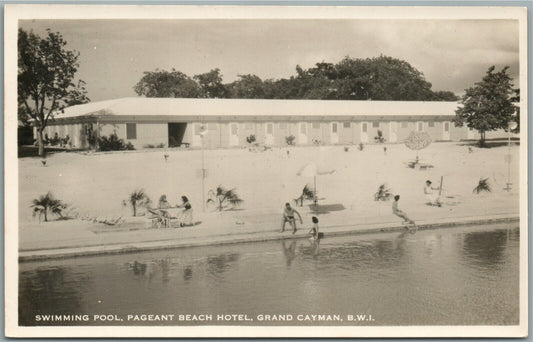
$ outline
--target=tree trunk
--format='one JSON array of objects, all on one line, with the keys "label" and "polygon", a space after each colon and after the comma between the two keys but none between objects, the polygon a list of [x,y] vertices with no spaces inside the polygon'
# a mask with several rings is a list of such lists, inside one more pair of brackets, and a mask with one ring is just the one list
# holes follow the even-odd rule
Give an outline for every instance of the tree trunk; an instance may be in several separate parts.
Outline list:
[{"label": "tree trunk", "polygon": [[485,145],[485,131],[480,131],[480,147],[484,147]]},{"label": "tree trunk", "polygon": [[43,135],[43,131],[41,128],[37,128],[38,138],[37,136],[38,142],[38,155],[40,156],[44,156],[44,150]]},{"label": "tree trunk", "polygon": [[48,209],[46,207],[44,210],[44,221],[47,222],[47,213]]},{"label": "tree trunk", "polygon": [[133,216],[136,217],[136,204],[134,203],[132,203],[133,211]]}]

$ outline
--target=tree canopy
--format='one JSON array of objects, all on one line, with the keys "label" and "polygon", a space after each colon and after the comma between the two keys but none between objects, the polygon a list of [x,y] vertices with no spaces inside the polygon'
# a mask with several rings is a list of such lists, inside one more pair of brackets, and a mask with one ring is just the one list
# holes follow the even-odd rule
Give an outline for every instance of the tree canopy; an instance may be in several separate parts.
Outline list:
[{"label": "tree canopy", "polygon": [[42,132],[55,112],[71,105],[89,102],[83,81],[79,80],[77,84],[73,84],[75,75],[79,66],[78,62],[79,52],[64,49],[67,43],[60,33],[49,30],[44,38],[36,34],[19,29],[18,34],[18,97],[19,119],[23,120],[34,119],[38,134],[39,155],[44,154]]},{"label": "tree canopy", "polygon": [[[149,97],[185,97],[295,99],[351,100],[388,100],[449,101],[457,101],[456,95],[449,91],[433,91],[431,83],[425,80],[424,74],[405,61],[387,56],[380,56],[375,58],[357,59],[346,57],[336,64],[324,62],[316,63],[314,67],[304,69],[297,65],[295,69],[296,74],[287,78],[262,80],[259,76],[253,74],[239,75],[236,81],[224,84],[221,72],[218,68],[203,74],[196,75],[191,78],[173,69],[169,72],[156,70],[151,72],[145,72],[143,77],[134,88],[137,94]],[[202,92],[170,91],[166,89],[161,89],[161,85],[169,84],[174,88],[193,87],[189,82],[185,83],[183,79],[193,81]]]},{"label": "tree canopy", "polygon": [[517,107],[512,103],[513,95],[516,95],[512,87],[511,78],[508,72],[508,66],[504,67],[501,71],[495,72],[495,66],[491,66],[481,81],[476,83],[473,87],[467,88],[460,102],[463,105],[456,110],[456,117],[454,121],[456,126],[462,126],[465,124],[470,128],[475,129],[480,132],[481,137],[480,144],[483,145],[485,141],[485,132],[500,129],[508,129],[509,124]]}]

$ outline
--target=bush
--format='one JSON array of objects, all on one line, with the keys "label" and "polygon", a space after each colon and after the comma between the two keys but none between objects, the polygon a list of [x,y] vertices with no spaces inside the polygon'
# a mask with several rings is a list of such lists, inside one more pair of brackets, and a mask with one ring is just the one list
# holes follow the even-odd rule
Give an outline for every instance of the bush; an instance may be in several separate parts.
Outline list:
[{"label": "bush", "polygon": [[386,184],[381,184],[378,188],[377,192],[374,195],[374,200],[377,201],[387,201],[391,199],[392,195],[390,188],[388,188]]},{"label": "bush", "polygon": [[235,190],[236,189],[232,189],[228,190],[219,185],[216,189],[213,189],[208,192],[209,199],[207,201],[208,204],[211,203],[215,205],[219,211],[221,211],[230,207],[234,208],[240,205],[244,200],[240,199]]},{"label": "bush", "polygon": [[385,141],[385,137],[384,139],[383,132],[380,130],[377,131],[377,136],[375,137],[374,138],[375,141],[379,143],[384,143]]},{"label": "bush", "polygon": [[39,220],[42,214],[44,217],[44,221],[47,222],[48,220],[48,211],[63,218],[62,211],[68,207],[60,200],[54,198],[50,191],[47,194],[39,196],[39,198],[33,200],[31,206],[33,209],[33,216],[39,213]]},{"label": "bush", "polygon": [[305,185],[300,196],[294,200],[298,205],[298,201],[301,208],[303,205],[304,200],[309,200],[313,201],[315,199],[315,195],[314,191],[309,185]]},{"label": "bush", "polygon": [[98,143],[100,151],[109,151],[130,150],[134,150],[134,148],[130,141],[126,145],[123,140],[124,139],[119,139],[116,133],[111,133],[108,138],[104,136],[99,138],[98,139]]},{"label": "bush", "polygon": [[295,140],[295,136],[291,135],[287,136],[285,138],[287,145],[292,146],[290,145],[294,145]]},{"label": "bush", "polygon": [[123,201],[123,205],[126,206],[130,205],[132,207],[133,211],[133,216],[137,216],[137,208],[146,207],[151,203],[150,199],[146,194],[143,189],[139,189],[134,191],[130,194],[128,199]]},{"label": "bush", "polygon": [[254,134],[249,135],[251,136],[246,137],[246,140],[248,144],[253,144],[256,140],[256,138]]},{"label": "bush", "polygon": [[478,185],[474,188],[473,193],[479,194],[481,192],[491,192],[492,190],[489,183],[488,182],[488,178],[481,178],[478,183]]}]

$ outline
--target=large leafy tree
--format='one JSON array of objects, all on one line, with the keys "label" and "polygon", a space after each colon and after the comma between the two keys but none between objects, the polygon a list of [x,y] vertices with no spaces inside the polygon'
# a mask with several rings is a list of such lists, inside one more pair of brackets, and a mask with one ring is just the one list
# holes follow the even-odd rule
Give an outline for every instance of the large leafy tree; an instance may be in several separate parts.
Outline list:
[{"label": "large leafy tree", "polygon": [[166,97],[189,98],[197,98],[202,96],[202,89],[195,81],[185,74],[172,68],[170,71],[156,69],[155,71],[145,72],[141,80],[134,86],[134,90],[139,96],[154,97]]},{"label": "large leafy tree", "polygon": [[455,125],[460,127],[465,124],[470,128],[475,129],[480,132],[480,145],[485,145],[485,132],[500,129],[508,129],[509,123],[512,119],[516,108],[512,102],[513,91],[511,78],[508,72],[508,66],[504,67],[501,71],[495,71],[495,67],[491,66],[481,81],[476,83],[473,87],[467,88],[461,100],[462,107],[459,107],[456,111]]},{"label": "large leafy tree", "polygon": [[30,117],[34,120],[34,124],[37,128],[38,137],[39,155],[43,155],[44,151],[43,140],[43,131],[56,112],[70,105],[88,102],[83,80],[74,85],[74,78],[79,66],[78,61],[79,53],[75,51],[70,51],[65,48],[67,44],[60,33],[49,30],[44,38],[34,33],[19,29],[18,34],[18,105],[23,117]]},{"label": "large leafy tree", "polygon": [[265,87],[262,80],[256,75],[246,74],[248,75],[238,75],[239,79],[233,82],[228,85],[232,98],[245,98],[258,99],[265,98]]},{"label": "large leafy tree", "polygon": [[210,98],[229,98],[229,92],[226,86],[222,82],[223,80],[220,69],[216,68],[206,73],[196,75],[193,77],[199,84],[203,91],[203,97]]}]

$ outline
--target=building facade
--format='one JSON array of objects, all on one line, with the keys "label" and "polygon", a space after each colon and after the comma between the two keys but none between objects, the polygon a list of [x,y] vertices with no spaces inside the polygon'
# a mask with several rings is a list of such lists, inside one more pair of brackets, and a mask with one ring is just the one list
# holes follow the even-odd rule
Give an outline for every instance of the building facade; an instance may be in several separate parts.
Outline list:
[{"label": "building facade", "polygon": [[[247,138],[254,134],[256,143],[274,146],[287,146],[286,137],[293,136],[295,145],[344,145],[374,142],[379,130],[387,143],[401,143],[412,131],[427,132],[434,141],[455,141],[479,138],[479,133],[465,127],[455,127],[453,120],[459,103],[453,102],[382,101],[342,101],[284,100],[215,99],[145,98],[137,97],[88,103],[67,108],[56,114],[43,132],[50,138],[55,137],[64,138],[68,135],[71,147],[89,149],[94,139],[115,133],[119,138],[131,143],[137,149],[152,147],[169,147],[185,145],[194,147],[227,148],[248,146]],[[502,132],[487,132],[487,138],[502,136]]]}]

